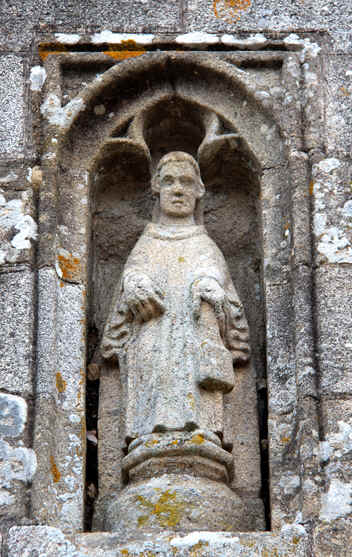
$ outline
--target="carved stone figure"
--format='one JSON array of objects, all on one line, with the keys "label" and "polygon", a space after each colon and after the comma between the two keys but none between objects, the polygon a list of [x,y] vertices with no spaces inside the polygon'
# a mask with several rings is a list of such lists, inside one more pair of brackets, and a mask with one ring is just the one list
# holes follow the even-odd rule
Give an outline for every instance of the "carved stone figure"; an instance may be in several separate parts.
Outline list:
[{"label": "carved stone figure", "polygon": [[[248,328],[242,305],[232,282],[222,253],[208,235],[202,223],[201,199],[205,192],[198,165],[193,157],[183,152],[172,152],[161,158],[152,181],[152,190],[158,197],[153,223],[148,224],[129,257],[114,295],[101,346],[103,358],[117,361],[120,369],[124,406],[122,413],[127,455],[123,460],[123,469],[130,482],[108,512],[107,528],[125,533],[126,528],[138,530],[142,523],[153,532],[158,526],[154,513],[143,515],[143,506],[150,510],[159,504],[154,493],[169,493],[185,506],[187,518],[181,518],[172,527],[218,529],[246,528],[241,500],[226,485],[232,472],[232,455],[223,447],[224,429],[224,394],[232,390],[234,383],[234,364],[243,364],[249,359]],[[142,514],[137,514],[139,504]]]},{"label": "carved stone figure", "polygon": [[243,363],[249,359],[248,329],[242,306],[232,282],[223,256],[202,225],[197,223],[195,215],[200,212],[198,206],[204,193],[198,165],[191,155],[181,152],[172,152],[160,159],[152,184],[153,192],[159,195],[160,205],[156,223],[149,224],[130,255],[114,297],[102,344],[102,353],[105,358],[118,358],[125,391],[125,435],[127,443],[142,435],[159,431],[190,430],[201,428],[222,435],[223,431],[221,399],[209,406],[208,392],[229,392],[233,386],[233,362]]}]

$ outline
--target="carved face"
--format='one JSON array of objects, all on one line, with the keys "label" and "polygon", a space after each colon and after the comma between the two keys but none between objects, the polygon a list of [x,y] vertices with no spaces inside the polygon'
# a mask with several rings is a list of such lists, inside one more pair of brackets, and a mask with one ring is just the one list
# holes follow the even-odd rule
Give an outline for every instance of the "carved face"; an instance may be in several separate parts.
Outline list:
[{"label": "carved face", "polygon": [[193,214],[195,209],[196,201],[201,197],[201,193],[199,185],[199,178],[192,165],[186,161],[182,162],[171,161],[163,165],[161,170],[159,179],[160,197],[160,206],[161,212],[167,215],[181,218],[189,216]]}]

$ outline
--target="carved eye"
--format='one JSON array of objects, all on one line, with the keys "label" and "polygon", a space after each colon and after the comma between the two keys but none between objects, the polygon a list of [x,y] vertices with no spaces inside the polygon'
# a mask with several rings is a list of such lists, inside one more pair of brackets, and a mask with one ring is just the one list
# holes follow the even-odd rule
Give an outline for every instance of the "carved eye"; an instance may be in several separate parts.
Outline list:
[{"label": "carved eye", "polygon": [[165,187],[172,185],[174,181],[173,177],[170,175],[165,175],[162,180],[162,186],[167,186]]}]

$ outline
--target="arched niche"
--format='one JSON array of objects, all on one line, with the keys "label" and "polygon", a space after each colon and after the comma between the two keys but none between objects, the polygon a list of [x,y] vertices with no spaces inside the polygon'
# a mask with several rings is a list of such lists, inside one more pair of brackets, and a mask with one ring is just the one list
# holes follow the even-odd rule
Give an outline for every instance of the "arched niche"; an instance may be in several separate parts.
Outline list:
[{"label": "arched niche", "polygon": [[[148,183],[151,169],[164,151],[179,148],[197,154],[206,184],[205,221],[210,234],[222,249],[245,307],[250,326],[253,369],[245,378],[240,379],[228,402],[233,408],[232,419],[240,425],[230,442],[237,448],[237,462],[242,461],[236,472],[236,488],[255,499],[259,496],[259,442],[254,426],[246,430],[246,419],[255,420],[256,393],[255,388],[256,376],[260,385],[265,372],[265,297],[262,290],[263,261],[271,257],[267,245],[283,240],[270,225],[270,211],[284,213],[288,208],[275,202],[271,208],[272,191],[279,188],[279,180],[287,180],[283,142],[275,113],[256,93],[255,78],[224,61],[202,54],[162,54],[158,53],[113,66],[84,89],[75,100],[78,108],[63,128],[50,121],[46,132],[48,139],[43,161],[48,196],[42,198],[42,234],[41,257],[47,256],[57,269],[61,283],[54,296],[55,313],[65,322],[71,311],[67,289],[77,287],[81,296],[77,309],[86,328],[73,348],[76,352],[64,378],[66,391],[75,390],[77,384],[82,391],[82,370],[95,356],[113,288],[127,256],[152,213],[153,202]],[[49,489],[50,509],[44,522],[59,524],[69,530],[82,528],[85,441],[81,441],[80,458],[81,481],[78,473],[72,485],[79,483],[79,493],[71,507],[77,509],[74,525],[59,498],[66,489],[58,483]],[[101,433],[102,460],[110,463],[108,452],[114,457],[121,448],[113,426],[118,420],[118,410],[114,400],[113,405],[100,408],[101,419],[107,426]],[[53,391],[52,423],[57,427],[84,413],[83,396],[77,397],[74,405],[62,403],[65,393],[57,397],[53,379],[50,387]],[[38,488],[52,481],[47,462],[57,463],[56,455],[65,450],[63,439],[59,449],[49,435],[39,452]],[[106,466],[101,496],[118,487],[121,480],[115,460]],[[110,391],[110,401],[119,396],[118,385],[111,369],[105,369],[105,392]],[[268,227],[263,222],[263,198],[269,200]],[[41,416],[37,413],[37,433],[41,427]],[[34,515],[41,516],[41,510],[33,504]],[[50,374],[54,379],[57,368],[54,364]],[[57,348],[56,366],[62,356]],[[67,440],[67,455],[72,451]]]}]

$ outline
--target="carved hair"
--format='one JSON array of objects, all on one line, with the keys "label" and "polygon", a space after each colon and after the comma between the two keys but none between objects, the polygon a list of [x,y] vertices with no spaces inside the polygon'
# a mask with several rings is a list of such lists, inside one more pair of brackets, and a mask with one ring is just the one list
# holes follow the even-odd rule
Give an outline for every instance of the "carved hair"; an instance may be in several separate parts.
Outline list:
[{"label": "carved hair", "polygon": [[151,185],[153,193],[159,193],[160,189],[159,185],[159,181],[162,167],[166,164],[170,162],[188,162],[193,167],[199,179],[200,192],[204,193],[204,185],[202,181],[199,166],[196,160],[193,156],[186,152],[180,151],[172,151],[163,156],[159,161],[154,176],[153,176]]}]

